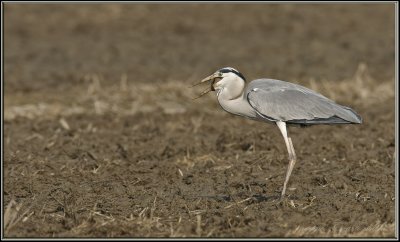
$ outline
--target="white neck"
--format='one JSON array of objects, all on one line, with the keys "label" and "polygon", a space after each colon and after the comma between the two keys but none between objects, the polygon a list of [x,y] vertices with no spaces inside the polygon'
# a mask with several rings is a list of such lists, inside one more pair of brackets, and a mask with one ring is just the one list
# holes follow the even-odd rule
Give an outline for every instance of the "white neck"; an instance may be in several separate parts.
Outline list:
[{"label": "white neck", "polygon": [[[219,103],[224,110],[230,113],[234,114],[251,118],[255,118],[256,114],[252,107],[249,104],[245,95],[244,89],[243,87],[239,96],[232,94],[237,94],[231,92],[230,89],[226,88],[222,88],[218,93],[218,97],[217,98]],[[231,98],[234,97],[233,99]]]}]

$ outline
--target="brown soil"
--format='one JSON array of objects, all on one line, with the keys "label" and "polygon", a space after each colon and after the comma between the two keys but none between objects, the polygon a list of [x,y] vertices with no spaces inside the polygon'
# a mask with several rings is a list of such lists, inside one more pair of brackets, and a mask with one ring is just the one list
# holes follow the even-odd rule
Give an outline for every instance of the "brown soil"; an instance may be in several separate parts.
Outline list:
[{"label": "brown soil", "polygon": [[[338,5],[223,4],[113,5],[46,5],[6,4],[4,12],[4,87],[4,217],[6,237],[162,237],[166,236],[189,237],[235,237],[394,236],[395,208],[394,4]],[[352,106],[363,118],[363,125],[317,126],[306,128],[291,127],[290,131],[299,160],[291,177],[286,200],[278,201],[288,162],[286,148],[276,125],[248,120],[225,113],[218,105],[213,93],[197,100],[191,100],[201,89],[187,89],[189,85],[224,66],[236,67],[250,80],[261,77],[269,77],[295,82],[314,89],[344,105]]]}]

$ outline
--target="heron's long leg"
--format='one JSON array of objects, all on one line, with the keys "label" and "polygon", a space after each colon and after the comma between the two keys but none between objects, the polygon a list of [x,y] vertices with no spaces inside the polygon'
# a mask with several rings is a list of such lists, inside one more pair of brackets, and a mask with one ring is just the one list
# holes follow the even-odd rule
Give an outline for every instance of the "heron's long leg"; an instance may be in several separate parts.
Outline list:
[{"label": "heron's long leg", "polygon": [[292,141],[290,137],[288,137],[288,140],[290,145],[292,157],[295,161],[296,159],[296,155],[293,145]]},{"label": "heron's long leg", "polygon": [[276,123],[280,130],[284,139],[289,155],[289,159],[291,159],[292,158],[291,153],[292,153],[291,151],[291,147],[289,141],[290,137],[289,139],[287,135],[286,123],[281,121],[277,121]]},{"label": "heron's long leg", "polygon": [[282,190],[281,197],[282,198],[284,197],[287,185],[288,182],[294,166],[296,162],[296,156],[292,142],[291,138],[287,136],[286,123],[281,121],[276,122],[276,123],[279,128],[281,132],[283,137],[284,137],[285,143],[286,144],[289,156],[289,163],[283,188]]}]

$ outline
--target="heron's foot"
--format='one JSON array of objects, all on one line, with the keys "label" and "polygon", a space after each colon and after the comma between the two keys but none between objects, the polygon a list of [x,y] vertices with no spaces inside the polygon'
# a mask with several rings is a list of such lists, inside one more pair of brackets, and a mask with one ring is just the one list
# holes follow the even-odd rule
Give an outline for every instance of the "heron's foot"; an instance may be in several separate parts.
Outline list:
[{"label": "heron's foot", "polygon": [[288,198],[286,197],[279,197],[278,199],[274,201],[275,205],[275,206],[280,207],[286,206],[285,207],[288,205]]},{"label": "heron's foot", "polygon": [[284,199],[289,199],[290,195],[286,195],[286,193],[282,192],[279,199],[281,201],[286,200]]},{"label": "heron's foot", "polygon": [[282,196],[277,200],[275,202],[276,206],[283,207],[296,207],[293,199],[289,196],[283,196],[282,198]]}]

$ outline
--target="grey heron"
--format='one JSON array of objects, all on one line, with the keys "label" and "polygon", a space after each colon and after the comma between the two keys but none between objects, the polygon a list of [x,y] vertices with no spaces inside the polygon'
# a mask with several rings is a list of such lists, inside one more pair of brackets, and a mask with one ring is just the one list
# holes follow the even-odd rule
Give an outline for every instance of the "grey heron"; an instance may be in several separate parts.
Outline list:
[{"label": "grey heron", "polygon": [[279,80],[269,79],[259,79],[251,81],[246,85],[246,79],[240,72],[233,68],[229,67],[225,67],[205,78],[193,86],[208,82],[212,83],[211,86],[201,93],[199,97],[211,91],[216,91],[217,99],[222,109],[229,113],[258,121],[269,122],[275,123],[278,127],[284,139],[287,149],[289,157],[289,162],[283,187],[281,194],[281,198],[285,197],[286,187],[296,161],[296,155],[291,138],[288,135],[286,125],[300,125],[305,126],[321,124],[362,124],[362,118],[351,108],[337,104],[333,101],[322,95],[305,87],[292,83]]}]

